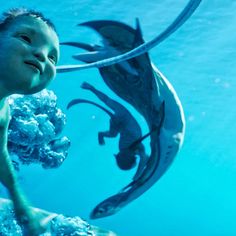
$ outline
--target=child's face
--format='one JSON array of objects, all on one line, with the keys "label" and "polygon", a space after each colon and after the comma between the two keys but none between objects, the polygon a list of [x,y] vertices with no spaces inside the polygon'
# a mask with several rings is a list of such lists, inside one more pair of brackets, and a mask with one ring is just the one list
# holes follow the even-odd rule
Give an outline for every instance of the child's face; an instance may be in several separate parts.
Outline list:
[{"label": "child's face", "polygon": [[27,94],[38,92],[45,88],[55,76],[56,72],[55,66],[58,60],[59,54],[59,41],[57,36],[53,29],[50,28],[46,23],[39,19],[29,16],[19,16],[8,26],[7,30],[0,32],[0,87],[6,90],[9,95],[14,93]]}]

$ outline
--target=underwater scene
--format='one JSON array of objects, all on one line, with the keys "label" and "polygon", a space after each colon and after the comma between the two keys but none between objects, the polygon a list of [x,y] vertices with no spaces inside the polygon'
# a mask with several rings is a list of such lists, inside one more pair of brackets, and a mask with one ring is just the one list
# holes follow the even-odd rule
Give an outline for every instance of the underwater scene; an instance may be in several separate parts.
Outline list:
[{"label": "underwater scene", "polygon": [[[167,0],[131,1],[97,0],[64,0],[60,1],[22,0],[0,0],[0,4],[2,12],[15,7],[24,7],[41,12],[54,23],[60,42],[60,59],[57,65],[57,76],[48,87],[40,92],[32,95],[13,95],[8,98],[11,112],[11,117],[8,133],[8,148],[20,185],[33,208],[42,215],[51,217],[50,227],[40,235],[67,236],[85,235],[154,236],[236,236],[236,150],[234,146],[236,103],[236,66],[234,65],[236,56],[236,0]],[[1,185],[0,192],[0,236],[28,235],[15,219],[6,189]]]}]

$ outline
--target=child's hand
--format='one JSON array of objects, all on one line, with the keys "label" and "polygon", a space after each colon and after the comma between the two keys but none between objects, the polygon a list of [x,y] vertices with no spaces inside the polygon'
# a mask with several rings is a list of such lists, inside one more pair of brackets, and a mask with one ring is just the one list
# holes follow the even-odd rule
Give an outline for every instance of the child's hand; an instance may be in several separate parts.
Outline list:
[{"label": "child's hand", "polygon": [[24,236],[38,236],[43,233],[49,228],[50,222],[55,216],[55,214],[50,214],[46,215],[43,213],[36,210],[38,209],[29,208],[24,210],[23,215],[22,213],[19,219],[19,223],[22,229],[23,233]]},{"label": "child's hand", "polygon": [[38,216],[34,214],[30,208],[22,209],[23,210],[16,210],[17,219],[20,226],[21,226],[22,230],[24,236],[37,236],[45,232],[46,229],[41,224],[41,219],[37,217]]},{"label": "child's hand", "polygon": [[56,214],[34,208],[30,207],[28,203],[24,197],[20,192],[16,191],[19,194],[13,194],[13,203],[16,216],[16,218],[18,222],[22,229],[23,233],[24,236],[38,236],[46,231],[49,226],[50,221],[56,216]]}]

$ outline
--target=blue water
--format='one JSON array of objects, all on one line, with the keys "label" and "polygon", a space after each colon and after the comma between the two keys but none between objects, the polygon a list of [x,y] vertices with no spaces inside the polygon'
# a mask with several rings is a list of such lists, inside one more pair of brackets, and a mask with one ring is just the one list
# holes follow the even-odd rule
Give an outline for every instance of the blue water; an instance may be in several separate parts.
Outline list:
[{"label": "blue water", "polygon": [[[150,52],[151,59],[174,86],[184,107],[187,122],[185,141],[183,147],[169,170],[152,188],[132,203],[113,216],[93,221],[88,218],[90,212],[96,204],[118,191],[129,182],[134,172],[121,172],[114,163],[113,154],[117,152],[117,140],[108,140],[105,146],[99,146],[97,142],[97,132],[108,128],[108,116],[91,106],[82,105],[74,108],[67,112],[65,108],[70,100],[77,97],[97,99],[79,87],[83,81],[88,81],[114,98],[117,98],[104,84],[97,70],[93,69],[59,75],[49,88],[58,95],[58,105],[67,113],[67,125],[63,133],[71,139],[72,145],[67,159],[61,167],[55,170],[45,170],[36,166],[25,167],[22,183],[26,193],[33,205],[52,211],[69,215],[77,215],[98,226],[112,230],[122,236],[235,236],[236,202],[236,155],[235,142],[236,126],[235,122],[236,106],[236,68],[235,64],[236,52],[236,0],[204,0],[191,18],[176,32]],[[55,23],[62,41],[73,40],[99,44],[99,37],[92,31],[75,25],[90,20],[107,19],[117,20],[134,26],[135,18],[139,17],[145,41],[151,39],[167,27],[187,3],[187,0],[151,0],[147,1],[135,0],[96,0],[72,1],[10,0],[6,1],[0,0],[1,10],[17,6],[27,6],[41,11]],[[62,47],[60,64],[75,63],[69,56],[78,51],[67,47]],[[148,128],[142,118],[134,112],[144,131]]]}]

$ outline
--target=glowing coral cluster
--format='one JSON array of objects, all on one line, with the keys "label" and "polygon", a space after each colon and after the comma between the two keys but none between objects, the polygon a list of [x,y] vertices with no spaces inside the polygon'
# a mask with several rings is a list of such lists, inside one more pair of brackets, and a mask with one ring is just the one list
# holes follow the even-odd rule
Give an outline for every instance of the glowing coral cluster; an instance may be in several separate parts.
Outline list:
[{"label": "glowing coral cluster", "polygon": [[15,166],[18,167],[19,163],[26,164],[37,163],[41,164],[43,168],[56,168],[60,166],[66,158],[70,144],[69,139],[65,136],[59,137],[66,123],[66,116],[57,106],[57,96],[51,91],[45,89],[39,93],[31,95],[13,95],[9,98],[9,102],[11,113],[11,117],[8,134],[9,138],[8,144],[9,152],[12,157],[16,156],[18,157],[17,161],[14,161]]}]

